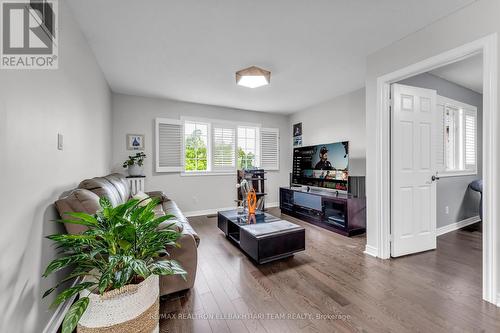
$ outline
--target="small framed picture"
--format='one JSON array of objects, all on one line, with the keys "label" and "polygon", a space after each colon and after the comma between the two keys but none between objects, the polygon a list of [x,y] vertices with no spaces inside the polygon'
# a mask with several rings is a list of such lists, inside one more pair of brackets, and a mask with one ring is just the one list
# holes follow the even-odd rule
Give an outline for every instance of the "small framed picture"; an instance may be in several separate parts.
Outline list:
[{"label": "small framed picture", "polygon": [[293,146],[296,147],[301,147],[302,145],[302,136],[295,136],[293,139]]},{"label": "small framed picture", "polygon": [[298,123],[293,125],[293,137],[303,136],[302,135],[302,123]]},{"label": "small framed picture", "polygon": [[144,150],[144,135],[132,134],[127,134],[126,138],[127,144],[127,150]]}]

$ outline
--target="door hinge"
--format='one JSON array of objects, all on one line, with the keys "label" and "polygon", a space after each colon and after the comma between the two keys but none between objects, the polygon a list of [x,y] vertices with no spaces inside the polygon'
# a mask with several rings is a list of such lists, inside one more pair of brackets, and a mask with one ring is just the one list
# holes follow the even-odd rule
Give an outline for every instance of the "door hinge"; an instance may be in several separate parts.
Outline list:
[{"label": "door hinge", "polygon": [[392,242],[393,242],[393,236],[391,233],[389,236],[389,241]]}]

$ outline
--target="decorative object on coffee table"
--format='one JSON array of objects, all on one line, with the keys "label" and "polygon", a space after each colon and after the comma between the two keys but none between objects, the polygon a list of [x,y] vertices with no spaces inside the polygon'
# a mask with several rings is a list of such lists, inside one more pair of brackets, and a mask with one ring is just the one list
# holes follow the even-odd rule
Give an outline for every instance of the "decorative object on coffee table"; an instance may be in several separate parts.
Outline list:
[{"label": "decorative object on coffee table", "polygon": [[257,205],[257,198],[255,190],[252,188],[247,195],[248,214],[253,215],[255,214]]},{"label": "decorative object on coffee table", "polygon": [[127,150],[144,150],[145,145],[144,144],[144,135],[136,134],[127,134],[126,138],[127,144]]},{"label": "decorative object on coffee table", "polygon": [[249,190],[250,192],[250,187],[247,180],[246,179],[242,179],[239,183],[237,183],[236,187],[239,191],[238,192],[238,198],[242,198],[241,200],[237,200],[238,204],[238,208],[237,208],[239,213],[244,213],[247,207],[247,197]]},{"label": "decorative object on coffee table", "polygon": [[292,256],[294,253],[305,250],[305,229],[298,225],[280,219],[262,211],[258,211],[254,214],[245,215],[239,214],[237,210],[230,210],[218,212],[218,228],[223,231],[227,238],[234,243],[245,253],[249,256],[256,262],[260,264]]},{"label": "decorative object on coffee table", "polygon": [[143,174],[143,167],[144,159],[146,158],[146,154],[142,152],[139,152],[134,155],[130,156],[128,156],[128,158],[123,164],[123,168],[128,168],[128,172],[130,176],[142,176]]},{"label": "decorative object on coffee table", "polygon": [[77,234],[57,234],[46,237],[55,242],[61,251],[61,256],[49,263],[43,275],[45,277],[64,268],[72,267],[72,273],[58,284],[44,293],[44,298],[69,279],[78,278],[76,284],[60,292],[51,306],[57,306],[79,294],[80,298],[71,306],[64,319],[62,326],[62,333],[71,333],[78,324],[78,332],[90,332],[94,333],[107,332],[158,332],[159,316],[159,286],[158,275],[186,275],[184,270],[175,260],[163,260],[167,252],[166,246],[175,245],[181,234],[170,225],[158,230],[159,225],[173,217],[172,215],[155,216],[154,209],[159,202],[157,198],[142,206],[141,201],[133,199],[115,207],[105,198],[101,198],[99,202],[101,209],[93,215],[82,213],[65,213],[69,218],[57,222],[80,225],[89,229]]}]

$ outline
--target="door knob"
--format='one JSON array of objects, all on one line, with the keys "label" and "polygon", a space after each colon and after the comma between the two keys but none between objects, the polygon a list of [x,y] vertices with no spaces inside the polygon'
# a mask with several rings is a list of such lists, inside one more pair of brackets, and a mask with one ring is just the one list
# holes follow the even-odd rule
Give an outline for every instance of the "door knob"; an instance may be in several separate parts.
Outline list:
[{"label": "door knob", "polygon": [[434,181],[441,179],[440,178],[434,175],[431,177],[432,181]]}]

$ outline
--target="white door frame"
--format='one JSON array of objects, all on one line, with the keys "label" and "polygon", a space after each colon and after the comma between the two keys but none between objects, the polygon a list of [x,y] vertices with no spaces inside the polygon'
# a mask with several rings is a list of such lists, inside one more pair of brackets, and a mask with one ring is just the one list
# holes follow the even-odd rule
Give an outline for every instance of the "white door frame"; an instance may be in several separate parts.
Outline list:
[{"label": "white door frame", "polygon": [[495,208],[495,202],[499,202],[496,187],[498,181],[497,172],[498,168],[497,137],[497,57],[497,35],[496,33],[456,48],[380,77],[377,80],[377,115],[376,138],[377,142],[376,181],[377,192],[376,201],[376,218],[378,237],[377,257],[384,259],[390,259],[391,192],[391,164],[390,153],[391,149],[390,136],[390,102],[389,98],[390,84],[460,60],[479,53],[483,53],[483,178],[484,182],[483,193],[483,262],[483,299],[497,305],[497,221],[497,214]]}]

